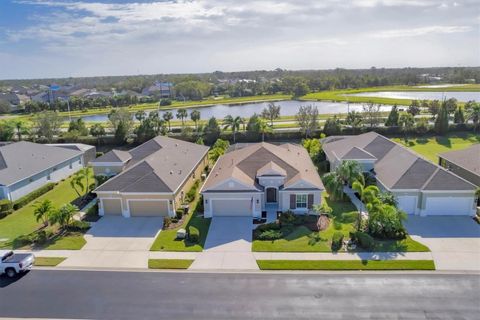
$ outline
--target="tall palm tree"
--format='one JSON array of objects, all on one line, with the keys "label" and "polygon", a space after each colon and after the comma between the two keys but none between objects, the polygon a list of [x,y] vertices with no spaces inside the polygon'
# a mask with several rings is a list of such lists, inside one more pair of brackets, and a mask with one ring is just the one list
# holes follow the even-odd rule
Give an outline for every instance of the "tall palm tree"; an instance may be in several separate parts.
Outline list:
[{"label": "tall palm tree", "polygon": [[[70,182],[71,187],[75,190],[79,197],[83,197],[90,191],[89,188],[89,168],[85,167],[75,173]],[[84,185],[83,181],[85,181],[87,185]],[[80,191],[77,190],[77,186],[78,187]],[[83,195],[80,193],[84,191]]]},{"label": "tall palm tree", "polygon": [[236,140],[236,134],[240,127],[243,122],[243,119],[239,116],[238,116],[234,118],[230,115],[227,115],[224,119],[224,128],[225,130],[229,128],[231,128],[233,135],[233,141],[235,144]]},{"label": "tall palm tree", "polygon": [[34,206],[35,208],[33,213],[35,217],[37,222],[41,221],[44,226],[48,225],[48,221],[51,213],[52,213],[54,209],[53,205],[51,201],[47,199],[45,199],[45,200],[41,202],[37,202]]},{"label": "tall palm tree", "polygon": [[184,122],[188,115],[187,110],[185,109],[179,109],[176,114],[177,119],[181,119],[182,123],[182,129],[184,126]]},{"label": "tall palm tree", "polygon": [[353,160],[346,160],[341,163],[335,170],[341,178],[343,180],[344,184],[352,185],[353,182],[357,180],[363,180],[362,168],[358,162]]},{"label": "tall palm tree", "polygon": [[332,200],[339,200],[343,199],[344,192],[343,187],[344,189],[344,183],[343,181],[336,171],[332,171],[323,175],[322,180],[323,181],[328,192],[329,193]]},{"label": "tall palm tree", "polygon": [[196,110],[194,110],[190,113],[190,117],[193,122],[194,120],[195,126],[196,134],[198,134],[198,122],[200,119],[201,115],[200,111]]},{"label": "tall palm tree", "polygon": [[[362,202],[366,207],[368,211],[376,207],[381,203],[377,197],[380,192],[379,188],[373,185],[365,186],[364,180],[357,180],[352,183],[352,189],[356,191],[359,195]],[[359,212],[357,222],[357,230],[360,230],[361,226],[361,212]]]},{"label": "tall palm tree", "polygon": [[49,220],[51,224],[57,224],[63,229],[72,223],[74,214],[80,210],[77,206],[70,204],[65,204],[58,210],[54,211],[50,217],[50,220]]},{"label": "tall palm tree", "polygon": [[476,132],[478,125],[479,127],[480,119],[480,103],[475,103],[471,108],[468,113],[467,119],[472,121],[474,125],[474,132]]},{"label": "tall palm tree", "polygon": [[168,111],[167,111],[163,114],[163,118],[168,124],[168,130],[171,131],[171,127],[170,122],[173,118],[173,116],[172,112]]},{"label": "tall palm tree", "polygon": [[272,127],[264,120],[263,119],[259,119],[258,128],[259,126],[259,133],[263,134],[262,135],[262,142],[264,141],[265,133],[272,133],[273,131]]}]

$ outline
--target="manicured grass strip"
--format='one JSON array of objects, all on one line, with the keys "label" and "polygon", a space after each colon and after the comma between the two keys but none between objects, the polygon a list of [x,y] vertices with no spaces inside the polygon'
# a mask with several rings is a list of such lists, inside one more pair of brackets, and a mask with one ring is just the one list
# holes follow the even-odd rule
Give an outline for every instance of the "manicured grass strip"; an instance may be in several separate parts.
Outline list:
[{"label": "manicured grass strip", "polygon": [[151,269],[188,269],[193,262],[195,260],[179,259],[149,259],[148,263],[148,267]]},{"label": "manicured grass strip", "polygon": [[65,260],[67,258],[61,257],[35,257],[35,261],[34,265],[37,266],[47,266],[52,267],[56,266]]},{"label": "manicured grass strip", "polygon": [[364,260],[318,260],[314,261],[298,260],[257,260],[257,264],[261,270],[435,270],[435,266],[433,260],[388,260],[384,261]]},{"label": "manicured grass strip", "polygon": [[83,234],[79,233],[72,233],[67,235],[57,238],[59,239],[53,239],[51,243],[44,248],[42,249],[47,250],[79,250],[86,244],[86,240],[84,238]]}]

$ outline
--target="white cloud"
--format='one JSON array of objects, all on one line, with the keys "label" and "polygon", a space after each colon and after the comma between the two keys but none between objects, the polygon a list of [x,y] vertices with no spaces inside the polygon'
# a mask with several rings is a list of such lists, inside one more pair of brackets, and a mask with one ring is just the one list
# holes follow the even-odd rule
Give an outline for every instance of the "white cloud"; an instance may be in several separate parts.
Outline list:
[{"label": "white cloud", "polygon": [[443,34],[462,33],[471,31],[473,27],[467,26],[429,26],[425,27],[413,28],[408,29],[404,29],[388,30],[379,32],[370,36],[378,38],[388,38],[411,37],[415,37],[436,34]]}]

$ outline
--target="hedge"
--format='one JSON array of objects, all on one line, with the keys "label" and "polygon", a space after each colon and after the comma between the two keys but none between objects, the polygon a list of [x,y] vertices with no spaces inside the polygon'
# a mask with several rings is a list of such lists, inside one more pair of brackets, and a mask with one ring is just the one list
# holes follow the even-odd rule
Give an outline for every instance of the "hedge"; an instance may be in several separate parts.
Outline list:
[{"label": "hedge", "polygon": [[36,199],[51,190],[55,187],[56,183],[49,183],[45,185],[26,195],[14,201],[13,206],[13,210],[17,210],[23,207],[32,201]]},{"label": "hedge", "polygon": [[7,199],[3,199],[1,200],[0,201],[0,219],[4,218],[5,217],[13,212],[13,205],[11,201]]},{"label": "hedge", "polygon": [[197,227],[189,226],[188,234],[188,238],[190,242],[194,243],[198,243],[200,237],[200,233]]}]

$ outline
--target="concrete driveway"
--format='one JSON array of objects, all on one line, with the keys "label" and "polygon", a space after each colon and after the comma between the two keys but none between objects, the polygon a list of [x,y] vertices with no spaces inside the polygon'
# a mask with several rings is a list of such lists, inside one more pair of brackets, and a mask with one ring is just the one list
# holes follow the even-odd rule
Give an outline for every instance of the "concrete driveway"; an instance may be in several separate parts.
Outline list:
[{"label": "concrete driveway", "polygon": [[87,243],[81,250],[74,253],[59,266],[66,267],[115,268],[147,268],[149,250],[156,236],[162,228],[163,224],[163,218],[148,217],[126,218],[105,216],[95,223],[85,236]]},{"label": "concrete driveway", "polygon": [[203,253],[198,255],[190,269],[205,270],[216,270],[220,269],[225,270],[258,270],[258,266],[251,250],[253,222],[251,217],[213,217],[209,229]]},{"label": "concrete driveway", "polygon": [[428,246],[432,252],[432,254],[437,270],[469,270],[480,271],[480,226],[472,218],[464,216],[433,216],[427,217],[409,216],[406,225],[408,231],[413,239]]}]

